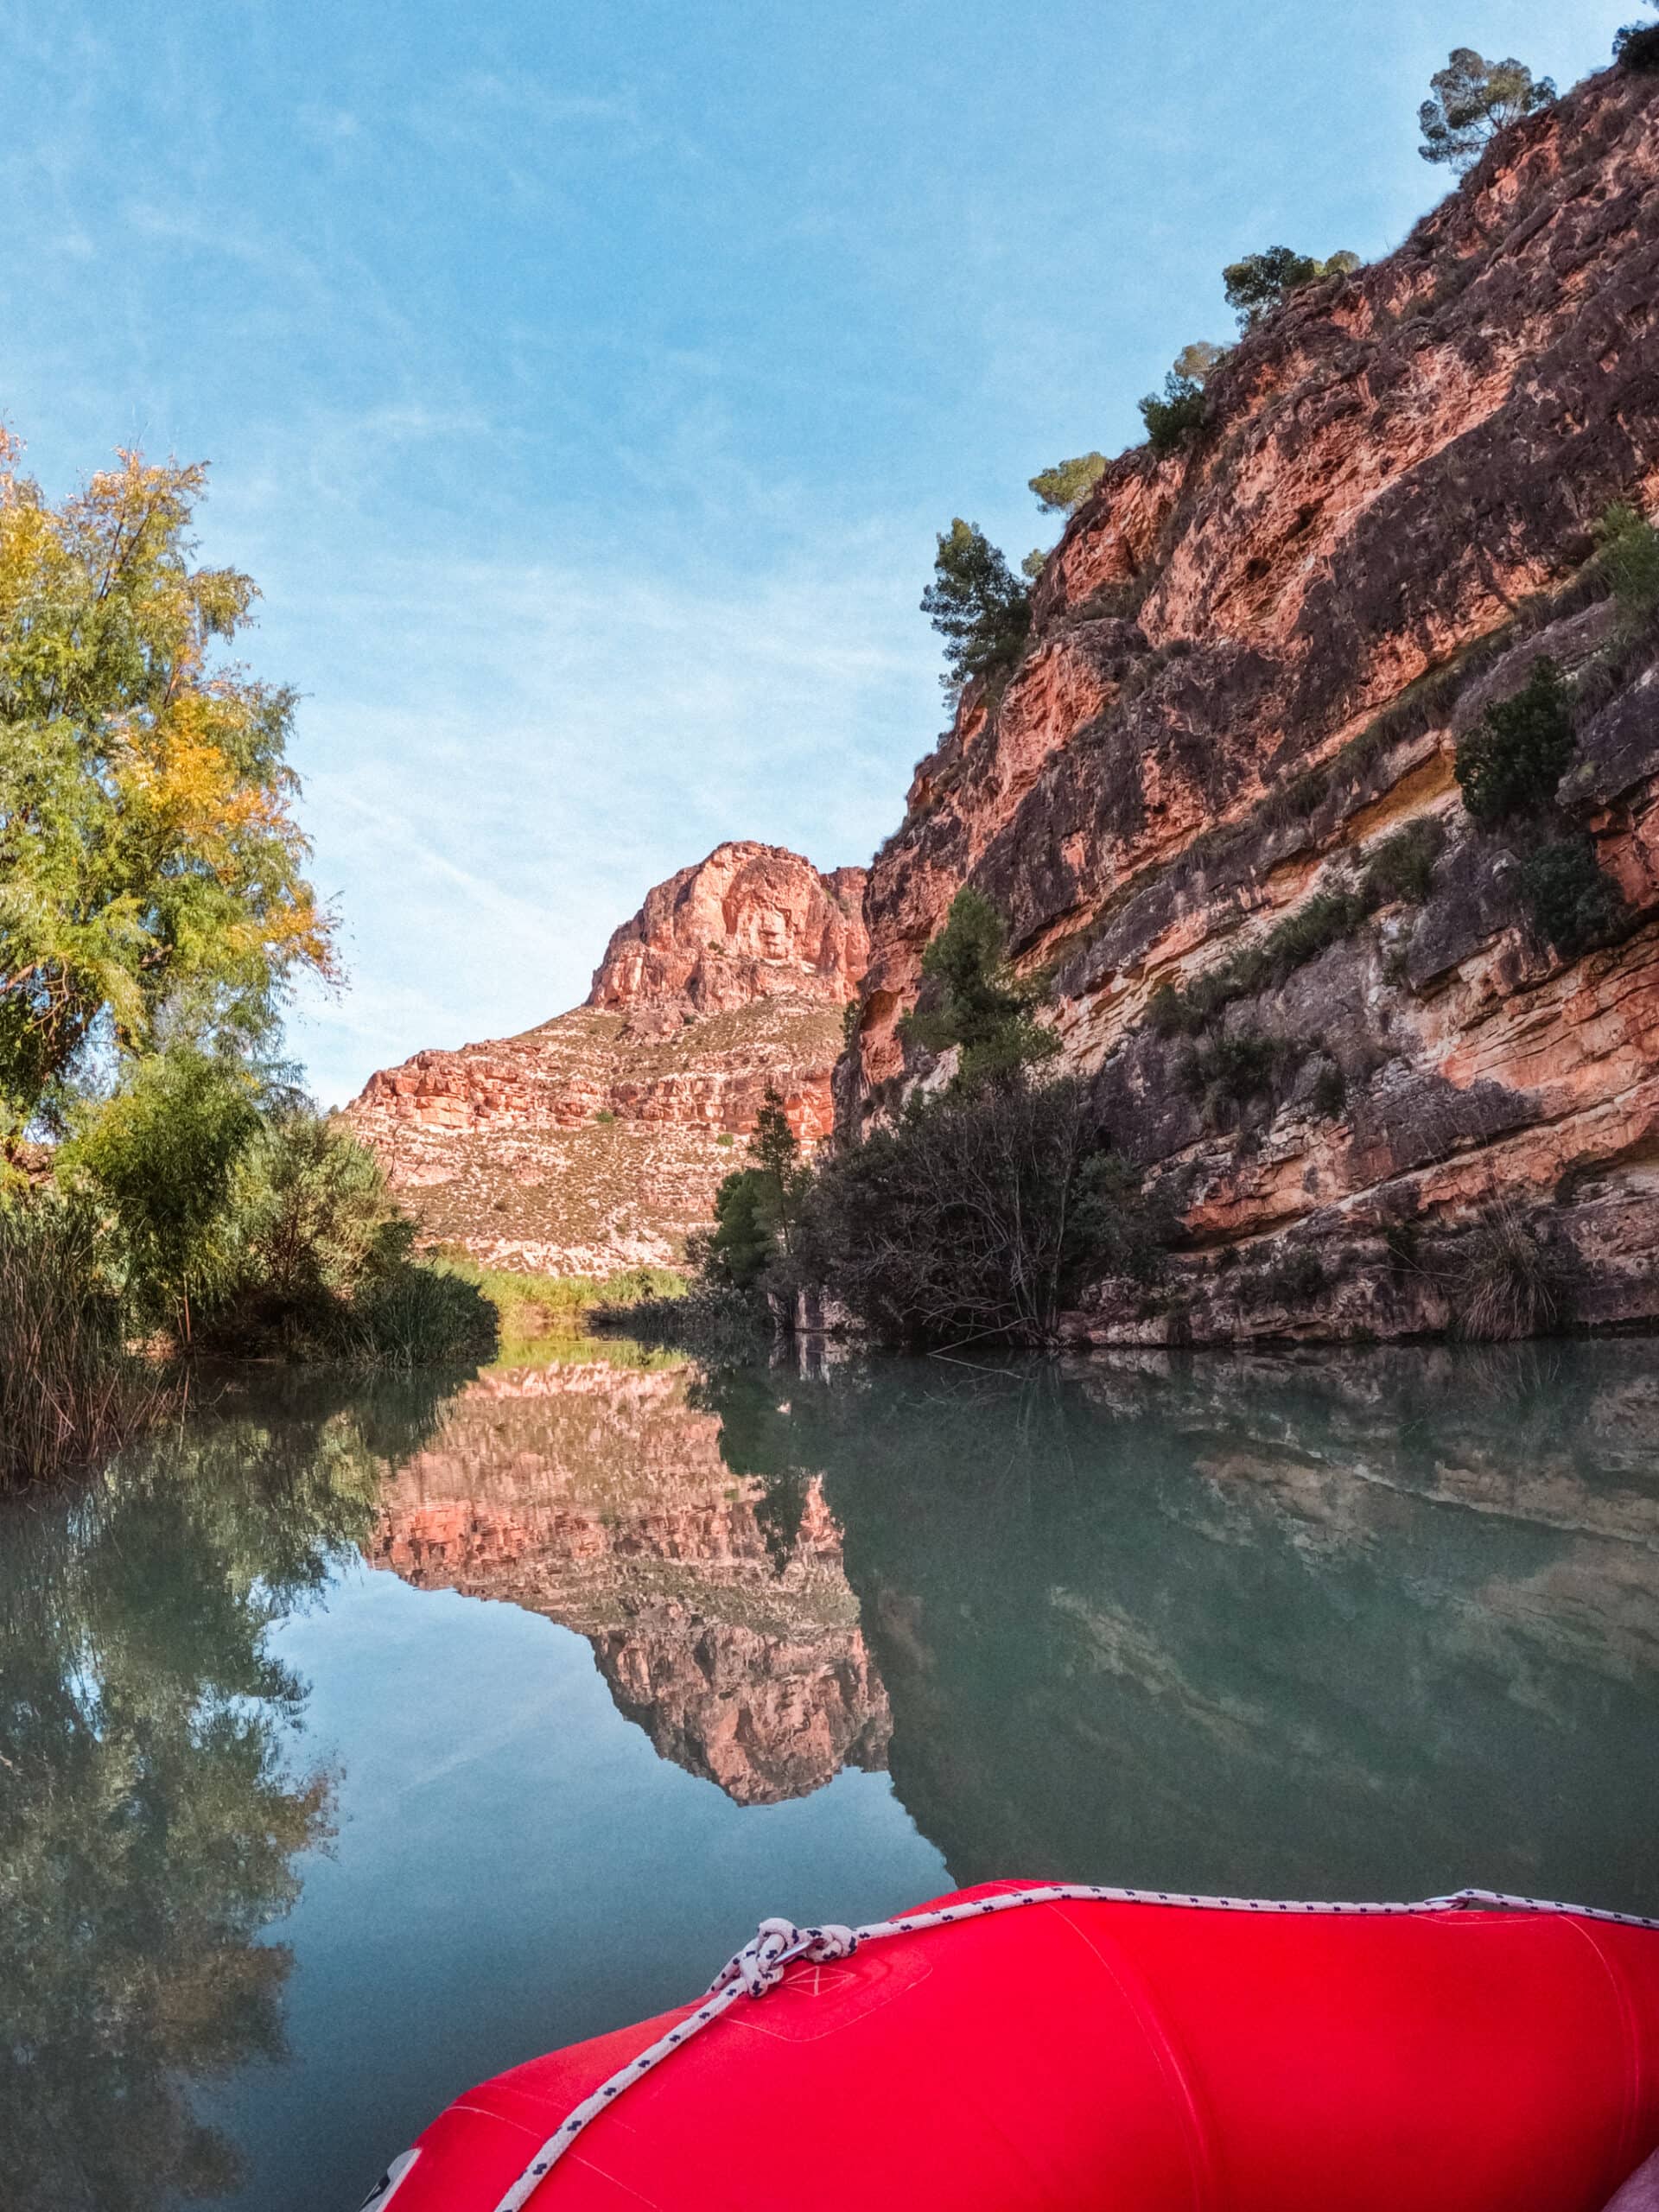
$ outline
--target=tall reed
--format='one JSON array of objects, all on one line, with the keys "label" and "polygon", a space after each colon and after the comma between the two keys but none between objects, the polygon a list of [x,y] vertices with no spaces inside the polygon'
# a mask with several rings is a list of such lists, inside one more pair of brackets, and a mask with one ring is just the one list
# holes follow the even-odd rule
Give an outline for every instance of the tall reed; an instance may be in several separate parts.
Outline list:
[{"label": "tall reed", "polygon": [[99,1279],[92,1225],[78,1210],[48,1197],[0,1205],[0,1484],[42,1478],[103,1459],[168,1408],[173,1392],[165,1376],[127,1349],[117,1302]]}]

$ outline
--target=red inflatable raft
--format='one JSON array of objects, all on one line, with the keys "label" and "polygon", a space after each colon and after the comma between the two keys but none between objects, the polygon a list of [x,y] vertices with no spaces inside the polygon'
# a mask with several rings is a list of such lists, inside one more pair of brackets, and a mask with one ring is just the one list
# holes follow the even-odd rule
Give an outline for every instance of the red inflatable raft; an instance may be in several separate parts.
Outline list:
[{"label": "red inflatable raft", "polygon": [[1002,1884],[951,1896],[870,1931],[796,1930],[772,1922],[699,2003],[519,2066],[461,2097],[392,2167],[368,2202],[399,2212],[1598,2212],[1659,2140],[1659,1932],[1612,1916],[1532,1906],[1306,1907]]}]

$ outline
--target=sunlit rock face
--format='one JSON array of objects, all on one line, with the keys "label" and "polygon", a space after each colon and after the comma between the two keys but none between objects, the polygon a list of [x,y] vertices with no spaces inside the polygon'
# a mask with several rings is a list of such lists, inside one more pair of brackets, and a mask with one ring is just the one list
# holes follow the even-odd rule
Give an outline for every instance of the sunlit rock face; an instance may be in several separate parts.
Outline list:
[{"label": "sunlit rock face", "polygon": [[486,1374],[454,1402],[436,1437],[389,1483],[369,1558],[416,1586],[508,1601],[585,1635],[620,1710],[644,1729],[659,1753],[746,1805],[777,1802],[817,1790],[844,1766],[882,1767],[890,1726],[885,1692],[868,1657],[841,1561],[841,1537],[815,1477],[795,1478],[781,1499],[764,1480],[734,1474],[720,1453],[720,1421],[688,1403],[685,1370],[631,1372],[593,1363]]},{"label": "sunlit rock face", "polygon": [[[1612,1323],[1659,1316],[1659,632],[1630,624],[1596,580],[1592,524],[1613,500],[1659,507],[1659,392],[1651,324],[1659,288],[1659,79],[1609,72],[1502,137],[1474,174],[1384,260],[1305,293],[1237,347],[1208,386],[1209,424],[1188,453],[1124,454],[1070,524],[1037,583],[1032,645],[999,695],[976,684],[912,785],[904,823],[873,862],[865,902],[872,947],[856,1045],[836,1075],[847,1127],[888,1114],[928,1061],[898,1027],[918,992],[920,954],[965,881],[1001,906],[1021,964],[1052,968],[1064,1065],[1090,1080],[1103,1122],[1154,1176],[1184,1223],[1188,1246],[1161,1294],[1101,1283],[1074,1320],[1078,1339],[1124,1343],[1440,1332],[1457,1318],[1446,1285],[1473,1225],[1498,1205],[1541,1237],[1580,1320]],[[1567,817],[1621,888],[1637,925],[1618,946],[1563,961],[1529,918],[1511,836],[1476,831],[1452,778],[1456,741],[1546,653],[1581,682],[1577,760],[1560,792]],[[1391,904],[1227,1013],[1216,1034],[1271,1046],[1271,1078],[1233,1090],[1204,1073],[1192,1041],[1147,1022],[1154,992],[1205,972],[1358,872],[1392,832],[1433,821],[1446,836],[1426,902]],[[1280,1265],[1301,1245],[1318,1248],[1319,1267]]]},{"label": "sunlit rock face", "polygon": [[594,976],[588,1007],[631,1012],[653,1007],[671,1015],[734,1010],[777,992],[791,992],[841,1006],[855,997],[868,954],[861,911],[865,870],[844,868],[824,876],[785,849],[733,842],[650,891],[639,913],[614,932]]},{"label": "sunlit rock face", "polygon": [[842,1040],[842,1007],[855,995],[868,950],[862,920],[863,870],[847,868],[825,875],[784,849],[736,842],[652,890],[639,912],[613,935],[585,1005],[512,1039],[426,1052],[372,1077],[346,1118],[378,1152],[432,1240],[458,1243],[487,1263],[563,1274],[675,1262],[687,1230],[707,1221],[719,1180],[732,1168],[734,1143],[751,1130],[768,1084],[778,1090],[799,1139],[811,1146],[832,1124],[831,1070]]}]

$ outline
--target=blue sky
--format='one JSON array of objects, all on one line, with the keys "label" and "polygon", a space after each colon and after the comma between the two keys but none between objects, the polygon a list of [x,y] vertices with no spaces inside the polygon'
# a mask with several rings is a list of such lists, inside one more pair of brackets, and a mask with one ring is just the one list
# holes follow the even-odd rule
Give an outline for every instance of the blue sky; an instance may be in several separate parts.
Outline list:
[{"label": "blue sky", "polygon": [[12,245],[0,282],[0,410],[54,496],[122,443],[213,463],[203,552],[250,569],[265,594],[247,658],[303,692],[296,748],[319,887],[340,904],[351,988],[299,1009],[293,1039],[326,1103],[418,1046],[509,1033],[580,1000],[607,934],[652,883],[731,836],[786,842],[823,866],[864,860],[899,817],[909,772],[939,728],[936,641],[917,608],[939,527],[966,513],[1018,556],[1053,536],[1024,486],[1041,466],[1139,435],[1135,404],[1188,339],[1229,334],[1218,270],[1260,245],[1386,251],[1445,187],[1415,154],[1414,107],[1452,43],[1517,54],[1566,84],[1604,61],[1629,0],[396,0],[0,1],[7,128],[0,158]]}]

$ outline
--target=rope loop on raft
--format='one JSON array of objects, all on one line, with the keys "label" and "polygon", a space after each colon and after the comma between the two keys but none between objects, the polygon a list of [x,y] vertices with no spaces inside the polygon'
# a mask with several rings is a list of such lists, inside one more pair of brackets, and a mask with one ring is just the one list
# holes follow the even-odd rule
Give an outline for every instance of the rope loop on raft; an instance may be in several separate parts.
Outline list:
[{"label": "rope loop on raft", "polygon": [[697,2009],[610,2078],[573,2111],[500,2200],[494,2212],[519,2212],[584,2128],[622,2093],[721,2015],[740,1995],[759,1999],[784,1983],[790,1965],[800,1961],[820,1964],[849,1956],[862,1943],[978,1919],[1020,1909],[1054,1903],[1121,1903],[1217,1911],[1373,1917],[1430,1914],[1460,1909],[1489,1908],[1574,1917],[1659,1930],[1659,1919],[1472,1888],[1416,1902],[1309,1902],[1235,1898],[1089,1885],[1045,1885],[1003,1892],[852,1929],[838,1923],[803,1929],[781,1917],[768,1918],[721,1971]]},{"label": "rope loop on raft", "polygon": [[851,1956],[861,1939],[852,1929],[838,1923],[802,1929],[785,1919],[775,1917],[762,1921],[753,1939],[732,1956],[709,1986],[707,1995],[717,1996],[733,1984],[741,1987],[751,1999],[759,1999],[782,1982],[787,1967],[798,1958],[819,1964]]}]

